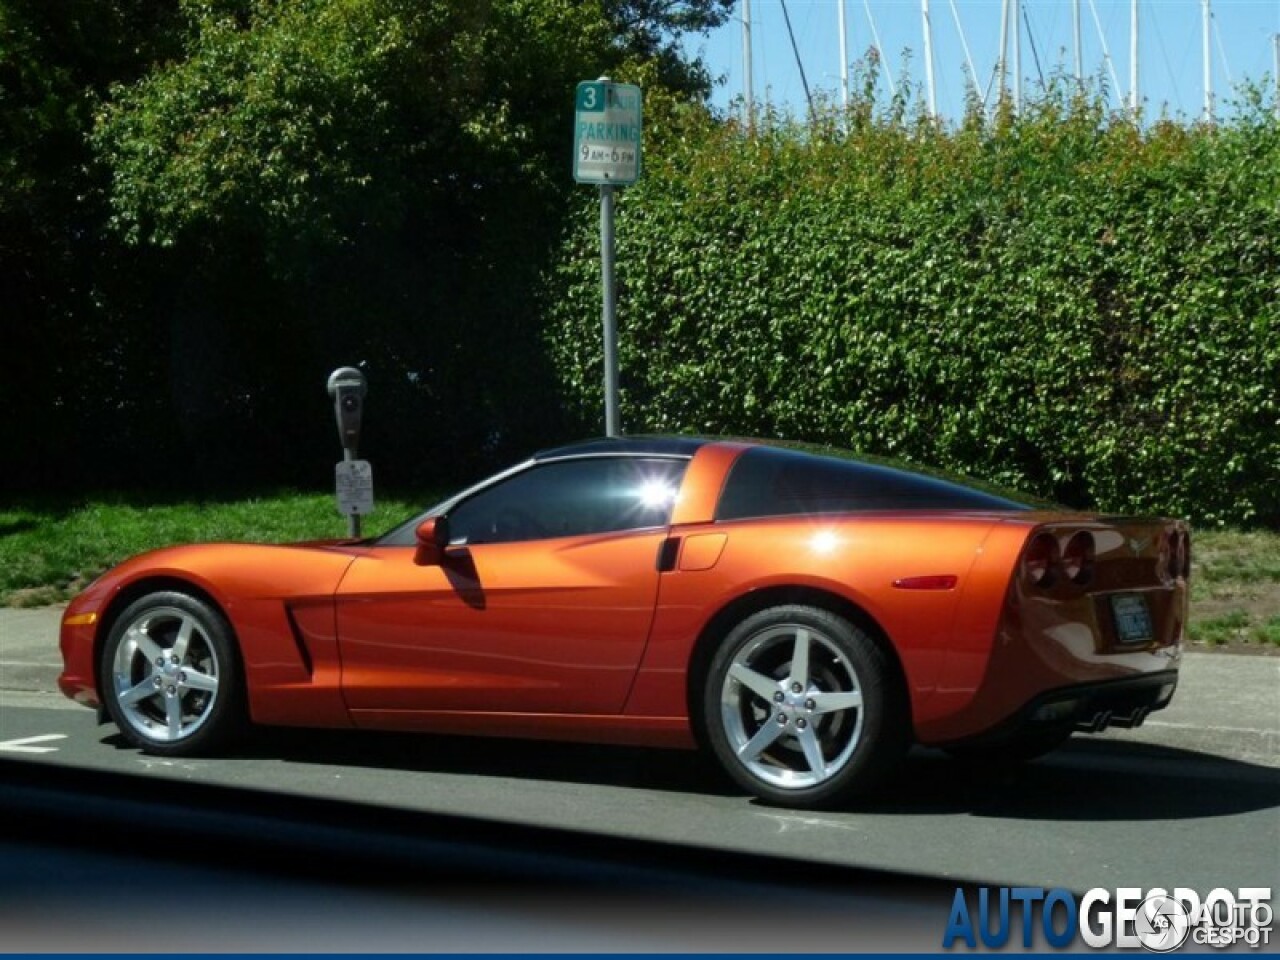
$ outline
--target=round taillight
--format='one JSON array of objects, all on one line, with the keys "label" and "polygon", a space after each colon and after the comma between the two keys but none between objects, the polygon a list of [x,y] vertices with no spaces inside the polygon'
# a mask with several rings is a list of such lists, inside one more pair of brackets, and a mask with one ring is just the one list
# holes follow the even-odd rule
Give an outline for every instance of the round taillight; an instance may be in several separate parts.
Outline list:
[{"label": "round taillight", "polygon": [[1085,585],[1091,581],[1093,574],[1095,554],[1095,543],[1092,534],[1086,531],[1080,531],[1072,536],[1063,553],[1062,561],[1064,573],[1070,581],[1078,585]]},{"label": "round taillight", "polygon": [[1052,584],[1055,566],[1058,560],[1058,546],[1055,538],[1045,532],[1035,536],[1028,545],[1023,555],[1023,571],[1027,579],[1033,586],[1047,588]]}]

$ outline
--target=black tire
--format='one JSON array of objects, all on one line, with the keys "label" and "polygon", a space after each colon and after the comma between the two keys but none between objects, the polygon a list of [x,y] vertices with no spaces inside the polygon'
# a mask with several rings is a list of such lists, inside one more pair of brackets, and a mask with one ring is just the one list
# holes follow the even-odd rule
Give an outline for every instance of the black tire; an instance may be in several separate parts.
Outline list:
[{"label": "black tire", "polygon": [[[832,807],[875,786],[900,758],[910,741],[909,716],[905,695],[885,651],[867,631],[834,613],[807,605],[787,605],[762,610],[738,623],[723,640],[711,663],[703,692],[702,715],[705,738],[722,767],[743,788],[769,804],[802,808]],[[802,642],[808,659],[795,673]]]},{"label": "black tire", "polygon": [[110,717],[127,740],[147,753],[163,756],[187,756],[211,753],[228,744],[247,722],[240,661],[232,629],[218,609],[186,593],[165,591],[149,594],[131,603],[115,620],[101,653],[100,674],[103,699]]}]

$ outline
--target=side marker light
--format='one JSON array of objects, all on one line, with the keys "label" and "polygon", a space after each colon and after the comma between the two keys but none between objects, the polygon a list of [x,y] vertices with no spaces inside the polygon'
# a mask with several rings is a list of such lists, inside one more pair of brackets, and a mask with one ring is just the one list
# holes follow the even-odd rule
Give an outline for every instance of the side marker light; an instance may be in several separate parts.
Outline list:
[{"label": "side marker light", "polygon": [[958,582],[958,577],[954,575],[929,575],[897,579],[893,583],[894,588],[909,590],[925,590],[944,591],[954,589]]}]

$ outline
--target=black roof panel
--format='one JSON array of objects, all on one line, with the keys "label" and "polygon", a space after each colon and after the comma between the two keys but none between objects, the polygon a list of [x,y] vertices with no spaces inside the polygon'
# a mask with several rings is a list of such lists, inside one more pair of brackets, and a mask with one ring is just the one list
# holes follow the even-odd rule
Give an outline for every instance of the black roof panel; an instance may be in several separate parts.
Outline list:
[{"label": "black roof panel", "polygon": [[657,455],[691,457],[701,447],[711,441],[705,438],[672,436],[642,436],[634,436],[593,439],[539,451],[533,457],[540,461],[576,456],[603,454]]}]

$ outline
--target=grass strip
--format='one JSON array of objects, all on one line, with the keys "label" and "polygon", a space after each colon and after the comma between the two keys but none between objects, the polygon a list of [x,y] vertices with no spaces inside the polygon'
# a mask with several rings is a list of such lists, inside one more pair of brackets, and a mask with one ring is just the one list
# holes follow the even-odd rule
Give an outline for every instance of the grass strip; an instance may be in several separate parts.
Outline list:
[{"label": "grass strip", "polygon": [[[67,600],[95,577],[126,558],[151,549],[181,543],[217,541],[242,542],[289,542],[346,536],[346,520],[337,513],[333,495],[284,491],[239,500],[156,502],[139,499],[101,497],[72,503],[27,503],[0,508],[0,606],[38,606]],[[439,499],[429,495],[420,499],[390,498],[377,500],[375,513],[363,518],[363,531],[370,536],[381,533]]]}]

